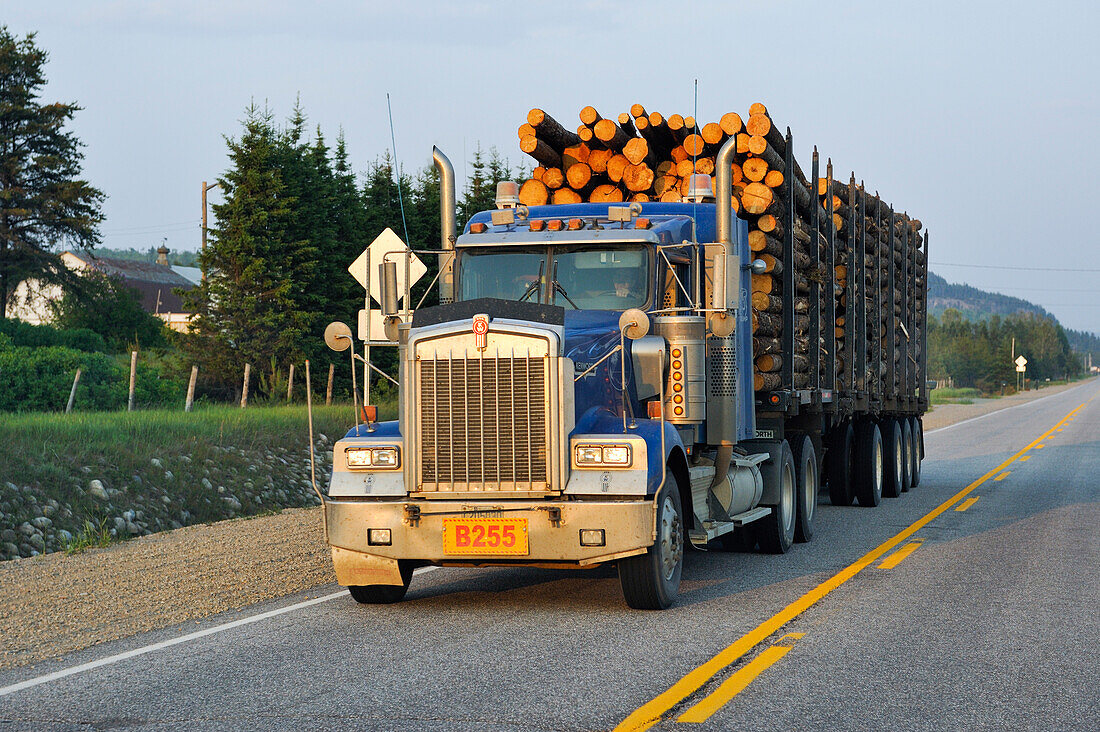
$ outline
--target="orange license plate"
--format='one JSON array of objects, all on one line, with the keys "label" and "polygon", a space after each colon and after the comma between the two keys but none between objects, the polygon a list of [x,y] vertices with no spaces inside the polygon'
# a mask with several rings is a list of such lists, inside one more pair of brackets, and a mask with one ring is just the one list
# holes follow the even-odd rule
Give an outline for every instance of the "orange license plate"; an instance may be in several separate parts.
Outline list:
[{"label": "orange license plate", "polygon": [[481,519],[443,518],[443,541],[444,553],[452,555],[486,555],[525,556],[529,554],[528,531],[527,518],[487,518]]}]

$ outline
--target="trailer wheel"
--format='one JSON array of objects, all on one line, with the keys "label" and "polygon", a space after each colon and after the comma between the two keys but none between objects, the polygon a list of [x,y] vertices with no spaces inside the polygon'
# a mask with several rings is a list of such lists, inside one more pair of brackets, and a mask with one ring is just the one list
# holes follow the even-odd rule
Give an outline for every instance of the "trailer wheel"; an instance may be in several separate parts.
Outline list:
[{"label": "trailer wheel", "polygon": [[826,469],[830,499],[833,505],[844,506],[850,506],[856,498],[852,487],[853,473],[853,453],[854,431],[851,424],[847,424],[836,430],[826,455]]},{"label": "trailer wheel", "polygon": [[781,463],[777,474],[780,483],[778,487],[779,501],[778,505],[772,506],[772,513],[756,523],[758,527],[756,531],[761,550],[768,553],[779,554],[786,553],[790,548],[794,540],[797,508],[796,504],[797,482],[795,463],[788,441],[783,441],[781,449]]},{"label": "trailer wheel", "polygon": [[913,448],[912,453],[912,461],[910,473],[910,483],[912,488],[919,486],[921,475],[921,463],[923,456],[923,443],[922,424],[919,417],[913,417],[909,419],[911,431]]},{"label": "trailer wheel", "polygon": [[869,420],[861,422],[856,430],[854,450],[854,485],[856,497],[861,506],[872,507],[879,505],[883,492],[883,444],[881,432],[877,424]]},{"label": "trailer wheel", "polygon": [[895,498],[900,496],[903,489],[904,457],[904,449],[900,419],[883,419],[881,424],[884,456],[884,466],[883,493],[885,497]]},{"label": "trailer wheel", "polygon": [[403,585],[383,585],[349,586],[348,590],[351,595],[359,604],[391,604],[401,601],[406,594],[409,587],[414,569],[413,562],[399,559],[398,564]]},{"label": "trailer wheel", "polygon": [[623,594],[628,605],[635,609],[661,610],[670,606],[676,599],[681,579],[684,550],[684,526],[680,494],[676,479],[671,470],[666,469],[665,482],[656,500],[657,510],[657,540],[645,554],[629,557],[618,562],[618,571]]},{"label": "trailer wheel", "polygon": [[902,418],[898,420],[901,430],[903,451],[902,472],[902,491],[907,492],[911,489],[912,470],[914,454],[914,443],[911,422],[908,418]]},{"label": "trailer wheel", "polygon": [[812,539],[814,531],[814,521],[819,489],[819,474],[816,453],[811,438],[807,435],[800,440],[796,437],[793,443],[797,478],[797,509],[794,538],[796,542],[805,543]]}]

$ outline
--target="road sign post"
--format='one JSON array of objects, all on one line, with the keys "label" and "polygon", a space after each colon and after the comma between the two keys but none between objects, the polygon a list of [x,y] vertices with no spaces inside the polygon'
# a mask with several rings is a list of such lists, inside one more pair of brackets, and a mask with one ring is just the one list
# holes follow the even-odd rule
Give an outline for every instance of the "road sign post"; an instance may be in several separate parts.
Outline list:
[{"label": "road sign post", "polygon": [[[1027,359],[1022,355],[1021,355],[1015,359],[1016,371],[1019,374],[1024,374],[1026,370]],[[1017,391],[1021,390],[1021,382],[1025,377],[1018,375],[1017,378]]]},{"label": "road sign post", "polygon": [[[381,312],[371,309],[371,299],[382,305],[381,284],[377,276],[372,276],[374,268],[388,261],[400,261],[397,271],[397,286],[398,298],[406,311],[411,309],[411,288],[427,271],[426,265],[410,249],[392,229],[386,228],[355,260],[348,268],[349,272],[365,290],[364,309],[360,311],[358,334],[364,345],[363,383],[364,395],[363,405],[369,404],[370,367],[370,349],[372,341],[383,333]],[[405,298],[407,290],[410,296]]]}]

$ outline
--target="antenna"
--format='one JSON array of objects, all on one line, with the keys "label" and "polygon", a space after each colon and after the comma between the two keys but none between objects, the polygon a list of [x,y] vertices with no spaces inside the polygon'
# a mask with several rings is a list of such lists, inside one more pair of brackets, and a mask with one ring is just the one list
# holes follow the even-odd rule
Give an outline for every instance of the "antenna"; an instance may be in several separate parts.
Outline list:
[{"label": "antenna", "polygon": [[391,143],[394,153],[395,178],[397,186],[402,223],[405,237],[406,246],[411,248],[403,204],[400,168],[397,155],[392,117],[392,110],[390,100],[390,94],[387,92],[386,96],[387,100],[387,107],[391,137]]}]

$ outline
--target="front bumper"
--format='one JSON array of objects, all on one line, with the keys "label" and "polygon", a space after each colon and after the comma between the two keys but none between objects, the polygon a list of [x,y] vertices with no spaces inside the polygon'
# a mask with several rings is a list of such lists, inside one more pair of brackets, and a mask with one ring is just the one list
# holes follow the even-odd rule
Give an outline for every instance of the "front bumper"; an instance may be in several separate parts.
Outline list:
[{"label": "front bumper", "polygon": [[[363,571],[375,566],[381,574],[393,576],[398,559],[448,566],[534,566],[571,567],[590,566],[644,552],[654,541],[654,503],[649,500],[613,501],[412,501],[366,501],[328,500],[326,504],[328,535],[340,584],[365,584]],[[447,555],[443,545],[443,517],[484,517],[527,518],[529,553],[525,556],[489,556]],[[605,546],[580,546],[581,529],[604,529]],[[391,531],[391,546],[368,546],[368,529],[387,529]]]}]

